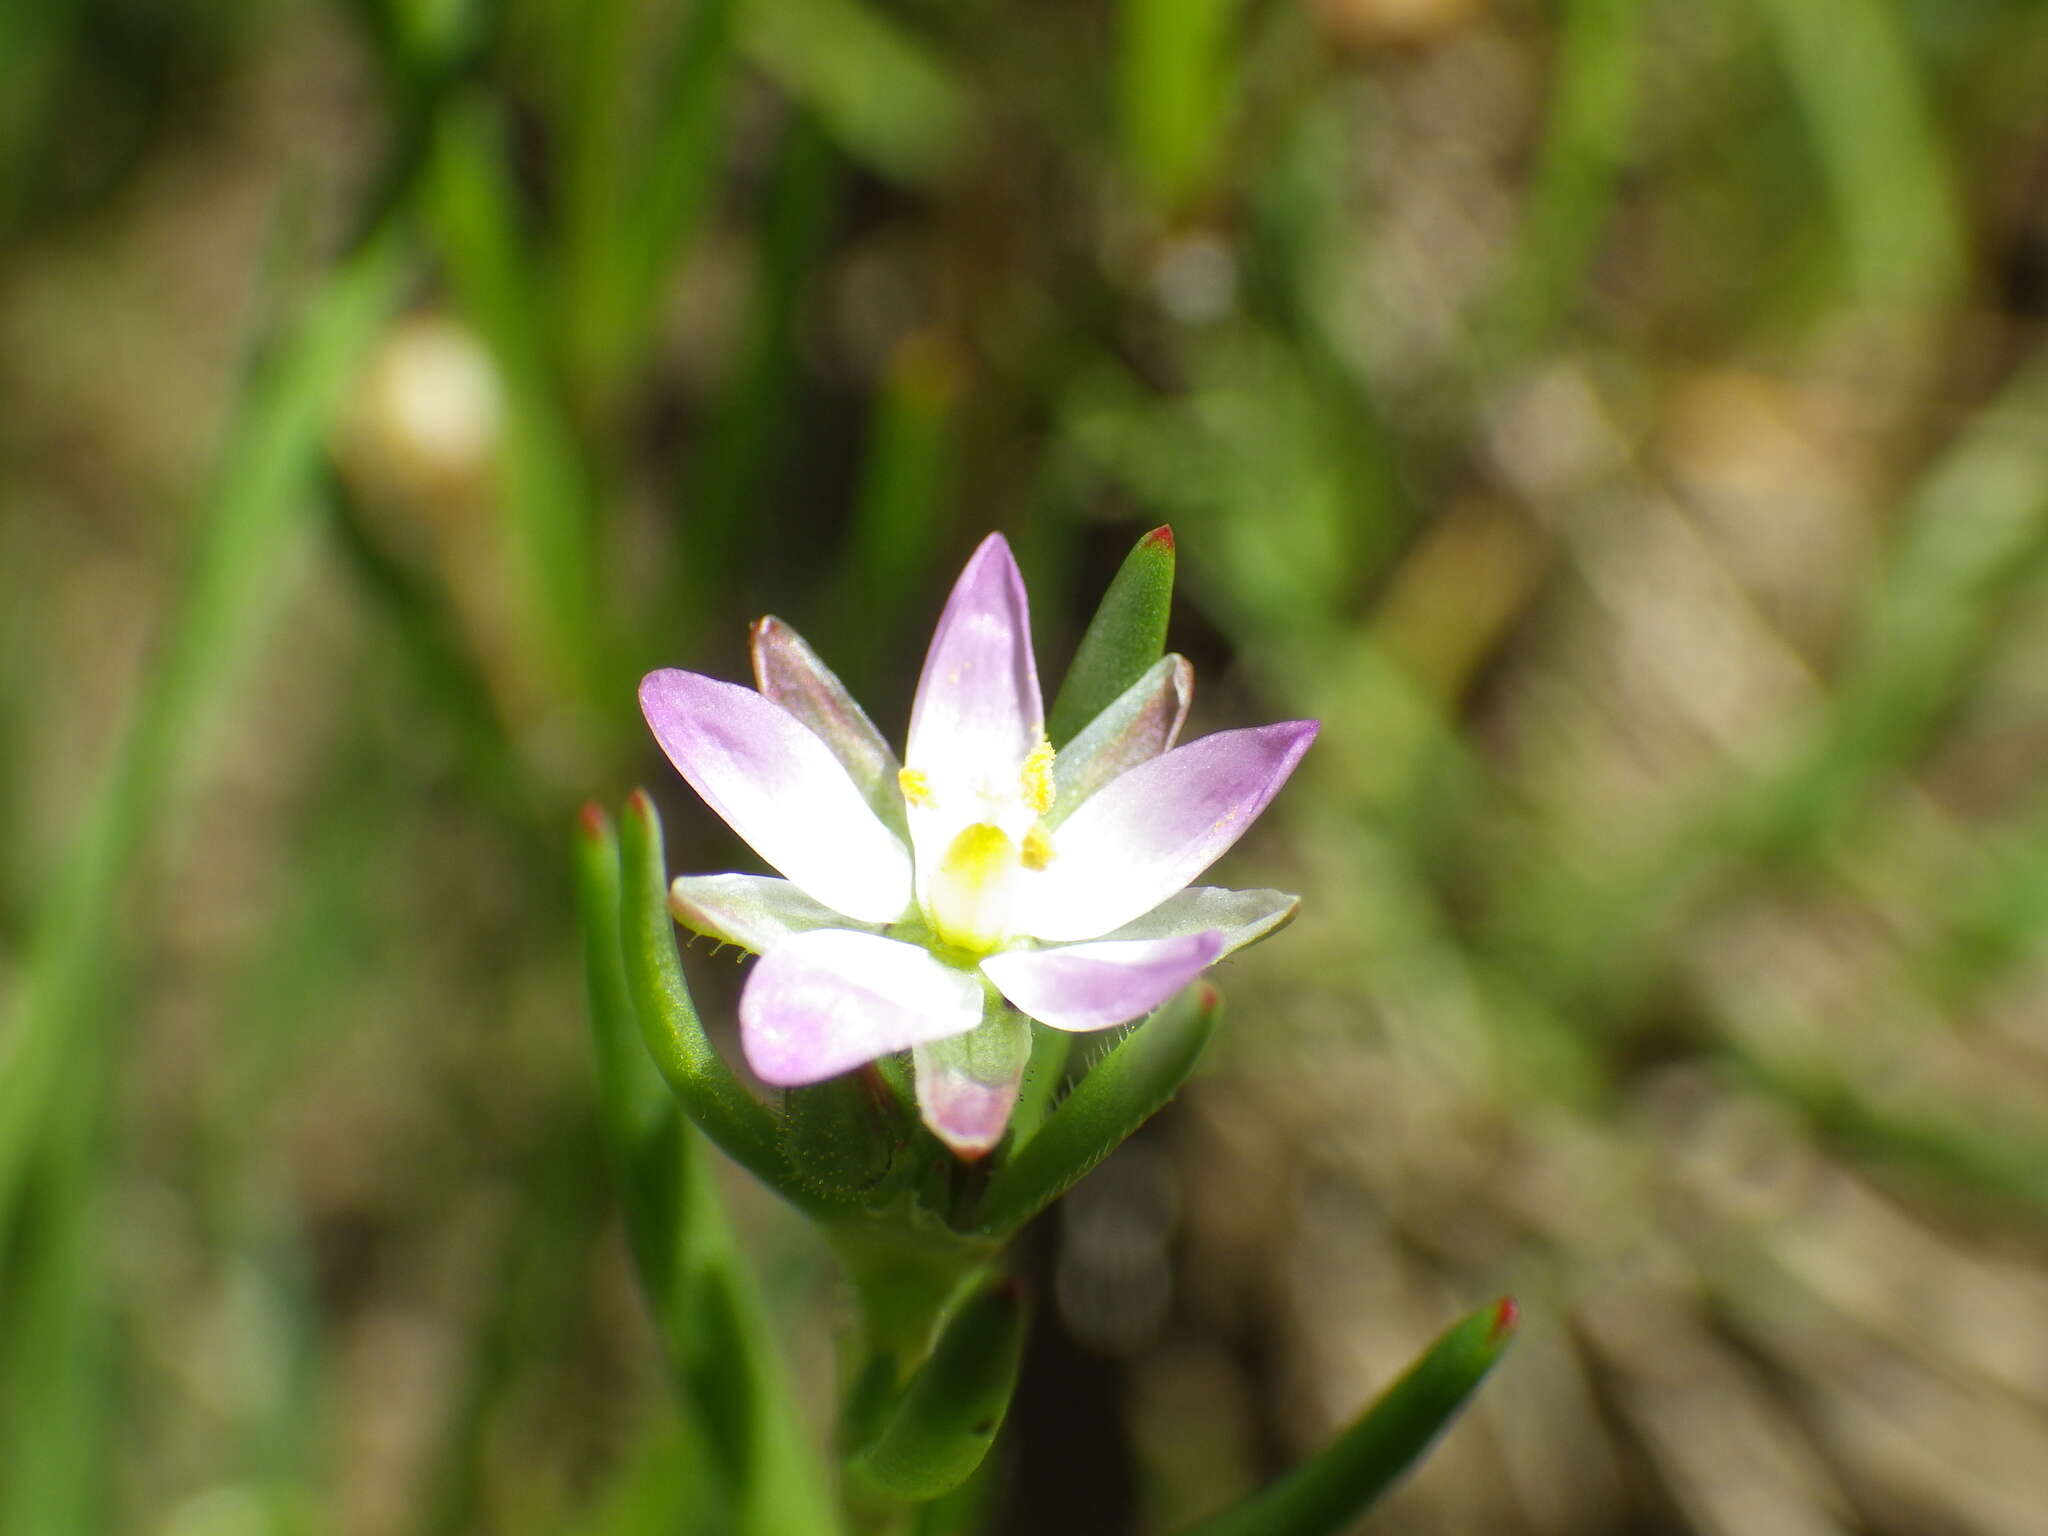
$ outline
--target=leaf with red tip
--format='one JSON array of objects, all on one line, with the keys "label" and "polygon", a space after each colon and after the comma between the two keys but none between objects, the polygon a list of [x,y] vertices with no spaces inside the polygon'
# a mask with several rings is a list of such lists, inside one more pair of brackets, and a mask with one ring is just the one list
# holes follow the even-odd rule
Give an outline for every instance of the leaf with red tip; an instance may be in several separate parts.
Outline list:
[{"label": "leaf with red tip", "polygon": [[1144,536],[1119,568],[1080,643],[1047,721],[1047,734],[1055,747],[1064,747],[1100,712],[1111,705],[1163,656],[1175,569],[1175,548],[1171,529],[1163,525]]},{"label": "leaf with red tip", "polygon": [[805,1197],[793,1187],[780,1148],[780,1131],[774,1116],[740,1082],[707,1037],[682,972],[667,902],[668,884],[659,816],[645,791],[636,789],[627,801],[620,828],[620,926],[627,990],[647,1049],[685,1111],[701,1130],[735,1159],[790,1198],[802,1204]]},{"label": "leaf with red tip", "polygon": [[575,861],[596,1062],[599,1118],[616,1177],[629,1245],[677,1389],[704,1435],[710,1470],[723,1489],[735,1536],[779,1536],[786,1531],[830,1531],[827,1481],[804,1432],[756,1280],[739,1254],[724,1214],[708,1152],[646,1054],[623,963],[620,848],[606,817],[590,804],[580,815]]}]

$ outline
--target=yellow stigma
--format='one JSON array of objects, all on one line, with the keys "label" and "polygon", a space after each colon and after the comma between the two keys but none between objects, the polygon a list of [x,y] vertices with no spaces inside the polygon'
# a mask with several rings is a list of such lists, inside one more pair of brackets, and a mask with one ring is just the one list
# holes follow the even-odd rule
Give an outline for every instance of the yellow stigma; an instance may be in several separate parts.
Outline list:
[{"label": "yellow stigma", "polygon": [[1055,753],[1049,742],[1042,738],[1024,760],[1020,772],[1023,800],[1035,813],[1042,816],[1052,808],[1055,796],[1053,769]]},{"label": "yellow stigma", "polygon": [[934,804],[935,800],[927,774],[921,770],[901,767],[898,774],[899,787],[908,805],[927,809]]},{"label": "yellow stigma", "polygon": [[956,836],[931,877],[925,899],[927,917],[938,937],[947,944],[979,954],[996,949],[1006,938],[1019,858],[1017,846],[1001,828],[987,822],[969,825]]},{"label": "yellow stigma", "polygon": [[1052,841],[1042,824],[1034,824],[1026,833],[1022,843],[1021,858],[1025,867],[1034,871],[1041,871],[1048,867],[1054,856]]}]

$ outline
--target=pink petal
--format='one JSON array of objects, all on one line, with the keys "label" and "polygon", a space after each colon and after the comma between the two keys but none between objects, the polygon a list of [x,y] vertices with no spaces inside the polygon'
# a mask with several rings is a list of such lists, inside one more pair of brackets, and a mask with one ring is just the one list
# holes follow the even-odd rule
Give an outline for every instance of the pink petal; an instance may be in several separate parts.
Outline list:
[{"label": "pink petal", "polygon": [[1316,721],[1294,721],[1210,735],[1132,768],[1098,791],[1055,831],[1050,865],[1025,887],[1016,928],[1046,941],[1095,938],[1152,910],[1199,875],[1240,837],[1285,781],[1317,734]]},{"label": "pink petal", "polygon": [[639,688],[643,713],[666,755],[695,790],[762,858],[819,901],[857,920],[888,923],[901,915],[911,896],[910,861],[904,846],[874,815],[830,749],[792,716],[751,689],[672,668],[648,674]]},{"label": "pink petal", "polygon": [[761,954],[800,932],[846,926],[846,917],[807,895],[790,881],[746,874],[728,873],[699,876],[678,876],[671,885],[669,903],[672,914],[693,931]]},{"label": "pink petal", "polygon": [[752,626],[749,641],[758,692],[783,708],[825,742],[885,824],[900,824],[903,815],[897,758],[858,703],[800,635],[777,618],[766,615]]},{"label": "pink petal", "polygon": [[1068,817],[1099,788],[1126,771],[1171,749],[1184,723],[1193,696],[1193,671],[1190,662],[1178,655],[1166,655],[1065,745],[1055,760],[1056,796],[1048,822],[1054,826]]},{"label": "pink petal", "polygon": [[963,1159],[971,1160],[987,1154],[1002,1140],[1020,1091],[1031,1048],[1030,1024],[1009,1009],[999,1009],[981,1027],[968,1034],[915,1047],[913,1053],[917,1099],[922,1119],[931,1132]]},{"label": "pink petal", "polygon": [[1157,940],[1103,941],[1035,951],[1021,950],[992,955],[981,963],[984,973],[1020,1011],[1058,1029],[1073,1031],[1099,1030],[1142,1017],[1177,992],[1217,958],[1223,948],[1223,934],[1211,932]]},{"label": "pink petal", "polygon": [[1196,886],[1179,891],[1154,909],[1106,934],[1105,940],[1159,939],[1215,930],[1223,935],[1219,959],[1264,937],[1294,919],[1301,898],[1281,891],[1265,889],[1241,890]]},{"label": "pink petal", "polygon": [[757,962],[742,992],[739,1008],[742,1047],[753,1072],[772,1086],[799,1086],[832,1077],[885,1055],[972,1030],[981,1022],[985,993],[974,974],[944,964],[916,946],[853,930],[823,929],[796,935],[773,948]]},{"label": "pink petal", "polygon": [[905,759],[912,768],[943,771],[957,767],[975,775],[1013,770],[1039,741],[1043,730],[1043,708],[1030,636],[1027,599],[1022,579],[1005,539],[992,533],[976,550],[957,581],[934,633],[914,701]]}]

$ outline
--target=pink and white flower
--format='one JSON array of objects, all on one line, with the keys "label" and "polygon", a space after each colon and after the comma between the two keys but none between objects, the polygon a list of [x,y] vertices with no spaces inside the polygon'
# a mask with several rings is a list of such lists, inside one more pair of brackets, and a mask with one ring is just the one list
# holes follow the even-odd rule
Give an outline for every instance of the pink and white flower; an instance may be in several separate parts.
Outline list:
[{"label": "pink and white flower", "polygon": [[804,640],[772,616],[752,628],[755,689],[672,668],[647,675],[639,694],[653,734],[684,779],[783,879],[737,874],[677,877],[670,906],[686,926],[760,954],[740,999],[741,1046],[756,1075],[773,1086],[809,1085],[895,1052],[913,1051],[924,1121],[961,1156],[980,1156],[1002,1138],[1022,1066],[979,1072],[957,1047],[1002,1000],[1054,1029],[1091,1032],[1142,1018],[1222,956],[1285,923],[1297,897],[1189,885],[1240,837],[1291,773],[1318,730],[1313,720],[1226,731],[1175,747],[1191,699],[1192,670],[1182,657],[1167,655],[1056,754],[1047,741],[1023,583],[1005,539],[991,534],[968,562],[942,614],[921,673],[902,761]]}]

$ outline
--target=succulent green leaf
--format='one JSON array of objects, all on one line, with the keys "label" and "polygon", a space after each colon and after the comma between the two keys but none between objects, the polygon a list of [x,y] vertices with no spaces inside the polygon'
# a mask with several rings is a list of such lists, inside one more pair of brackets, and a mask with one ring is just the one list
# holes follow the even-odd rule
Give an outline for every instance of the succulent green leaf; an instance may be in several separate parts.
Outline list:
[{"label": "succulent green leaf", "polygon": [[940,1497],[962,1484],[981,1464],[1000,1427],[1015,1388],[1025,1329],[1025,1310],[1016,1284],[1001,1280],[969,1298],[949,1322],[927,1362],[912,1379],[874,1440],[851,1459],[851,1471],[865,1488],[897,1501],[922,1502]]},{"label": "succulent green leaf", "polygon": [[1175,546],[1171,529],[1163,525],[1141,538],[1114,578],[1085,633],[1049,715],[1047,730],[1054,747],[1064,747],[1099,713],[1131,688],[1163,656],[1175,569]]},{"label": "succulent green leaf", "polygon": [[1018,1100],[1011,1117],[1012,1149],[1020,1148],[1035,1135],[1051,1105],[1056,1092],[1065,1082],[1067,1060],[1075,1037],[1070,1033],[1042,1025],[1033,1025],[1030,1057],[1027,1063]]},{"label": "succulent green leaf", "polygon": [[808,1443],[754,1282],[735,1246],[701,1142],[650,1062],[642,1042],[623,962],[619,844],[605,818],[592,806],[581,818],[575,861],[596,1056],[600,1120],[619,1184],[629,1243],[678,1392],[704,1437],[717,1477],[719,1528],[754,1536],[833,1531],[823,1468]]},{"label": "succulent green leaf", "polygon": [[780,1129],[775,1116],[741,1084],[707,1037],[683,976],[668,907],[664,849],[658,813],[643,790],[629,797],[620,827],[621,899],[621,940],[627,986],[644,1044],[690,1119],[727,1153],[794,1201],[808,1205],[811,1199],[793,1185],[782,1155]]},{"label": "succulent green leaf", "polygon": [[788,1165],[807,1190],[836,1205],[881,1204],[897,1183],[913,1129],[900,1101],[878,1074],[860,1071],[787,1092],[782,1127]]},{"label": "succulent green leaf", "polygon": [[1221,1008],[1220,995],[1207,983],[1198,983],[1135,1027],[1099,1061],[1047,1118],[1034,1137],[992,1176],[982,1203],[978,1225],[983,1233],[996,1236],[1019,1226],[1067,1190],[1172,1098],[1198,1061]]},{"label": "succulent green leaf", "polygon": [[1185,1536],[1335,1536],[1373,1504],[1421,1455],[1452,1420],[1510,1343],[1518,1317],[1513,1301],[1505,1298],[1455,1324],[1391,1387],[1319,1455],[1253,1497],[1187,1532]]}]

